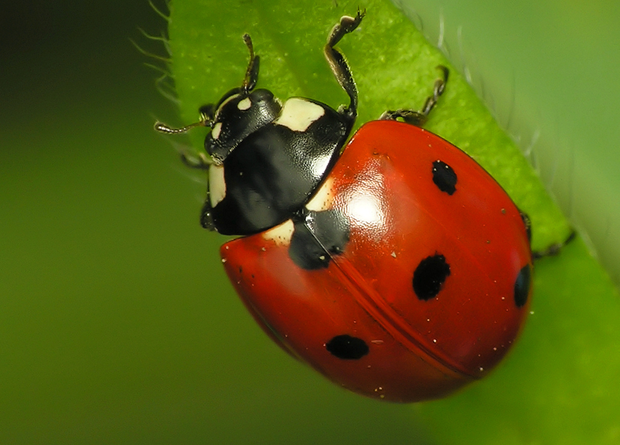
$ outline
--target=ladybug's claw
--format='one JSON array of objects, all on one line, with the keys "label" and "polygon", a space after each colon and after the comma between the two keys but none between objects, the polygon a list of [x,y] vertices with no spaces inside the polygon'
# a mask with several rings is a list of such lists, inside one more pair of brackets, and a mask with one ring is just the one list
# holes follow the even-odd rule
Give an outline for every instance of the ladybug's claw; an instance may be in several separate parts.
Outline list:
[{"label": "ladybug's claw", "polygon": [[340,22],[335,25],[332,29],[329,36],[327,45],[333,48],[345,35],[352,32],[358,27],[366,13],[366,10],[358,10],[355,17],[345,16],[341,17]]},{"label": "ladybug's claw", "polygon": [[433,90],[433,94],[428,97],[423,108],[420,112],[424,117],[427,117],[432,109],[434,108],[437,103],[439,98],[443,93],[448,80],[449,74],[449,69],[442,65],[438,65],[436,68],[442,71],[442,78],[437,79],[434,84]]}]

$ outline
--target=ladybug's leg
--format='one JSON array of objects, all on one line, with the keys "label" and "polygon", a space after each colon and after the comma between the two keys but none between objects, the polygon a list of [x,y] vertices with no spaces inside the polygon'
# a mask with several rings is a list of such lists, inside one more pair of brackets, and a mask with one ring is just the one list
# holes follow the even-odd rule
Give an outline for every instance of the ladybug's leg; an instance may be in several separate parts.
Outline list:
[{"label": "ladybug's leg", "polygon": [[447,67],[441,65],[437,67],[442,73],[442,78],[437,79],[434,84],[432,95],[427,98],[423,108],[419,111],[408,109],[402,109],[391,111],[386,111],[381,115],[380,120],[396,120],[399,118],[403,119],[405,122],[419,127],[423,126],[427,119],[431,111],[437,103],[439,98],[443,93],[449,76],[449,71]]},{"label": "ladybug's leg", "polygon": [[329,35],[327,43],[325,47],[324,52],[331,69],[340,85],[348,95],[350,99],[350,103],[349,107],[342,109],[338,109],[340,113],[346,116],[351,120],[355,120],[357,115],[358,97],[358,91],[349,66],[344,57],[334,46],[347,34],[355,30],[361,22],[365,14],[365,10],[361,11],[359,9],[355,17],[343,16],[337,24],[332,29]]},{"label": "ladybug's leg", "polygon": [[[550,256],[554,256],[560,253],[561,249],[566,245],[572,241],[576,237],[576,233],[573,229],[566,239],[562,242],[552,244],[548,246],[543,250],[539,251],[532,251],[532,258],[535,260]],[[525,226],[528,238],[531,244],[532,232],[532,225],[529,217],[525,212],[520,211],[521,217]]]},{"label": "ladybug's leg", "polygon": [[[576,233],[573,229],[566,239],[562,242],[552,244],[548,246],[543,250],[539,251],[532,251],[532,258],[535,260],[550,256],[554,256],[558,254],[562,248],[576,238]],[[521,217],[525,226],[528,238],[531,244],[532,232],[532,226],[531,221],[528,215],[520,210]]]},{"label": "ladybug's leg", "polygon": [[562,248],[576,238],[576,234],[575,230],[572,230],[568,237],[562,242],[552,244],[543,250],[539,251],[532,251],[532,258],[535,260],[550,256],[554,256],[559,254]]},{"label": "ladybug's leg", "polygon": [[531,244],[532,232],[532,226],[531,221],[528,215],[524,212],[520,210],[519,209],[520,215],[521,217],[525,227],[529,243],[530,242]]}]

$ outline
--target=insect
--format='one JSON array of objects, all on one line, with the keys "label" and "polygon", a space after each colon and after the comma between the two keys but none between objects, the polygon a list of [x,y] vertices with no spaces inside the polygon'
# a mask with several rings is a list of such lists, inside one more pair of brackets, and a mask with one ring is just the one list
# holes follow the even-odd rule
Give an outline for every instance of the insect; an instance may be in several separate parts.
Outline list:
[{"label": "insect", "polygon": [[349,98],[349,104],[336,109],[312,99],[293,97],[282,103],[268,89],[257,89],[259,62],[249,35],[243,37],[251,55],[242,85],[226,93],[217,103],[200,107],[200,121],[177,130],[157,122],[155,129],[168,134],[183,133],[198,125],[211,128],[204,145],[208,156],[183,159],[191,166],[208,170],[208,195],[200,216],[203,228],[239,237],[221,246],[222,262],[233,286],[259,325],[283,349],[343,387],[366,396],[396,402],[413,402],[441,398],[484,376],[501,361],[515,341],[526,318],[532,292],[533,255],[530,246],[530,223],[502,188],[483,168],[456,146],[421,128],[447,86],[448,68],[440,67],[441,75],[421,110],[386,111],[378,120],[364,124],[347,143],[357,115],[358,93],[349,65],[335,44],[358,27],[365,14],[359,11],[354,17],[345,16],[331,29],[324,52],[334,76]]}]

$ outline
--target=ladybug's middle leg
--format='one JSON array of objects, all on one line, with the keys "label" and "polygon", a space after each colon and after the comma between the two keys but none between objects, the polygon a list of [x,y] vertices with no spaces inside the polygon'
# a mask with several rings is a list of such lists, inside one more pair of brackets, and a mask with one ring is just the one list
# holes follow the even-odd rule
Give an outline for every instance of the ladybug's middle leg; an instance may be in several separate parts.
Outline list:
[{"label": "ladybug's middle leg", "polygon": [[444,66],[440,65],[437,67],[442,73],[442,77],[435,81],[432,95],[427,98],[423,107],[421,110],[402,109],[394,110],[389,110],[385,112],[380,116],[379,120],[396,120],[400,118],[404,120],[407,123],[420,127],[422,127],[428,118],[428,116],[437,103],[439,98],[443,94],[449,75],[449,69]]},{"label": "ladybug's middle leg", "polygon": [[339,112],[348,118],[352,125],[357,116],[358,96],[357,88],[348,63],[341,53],[334,47],[345,35],[354,31],[360,24],[365,14],[365,10],[358,11],[355,17],[343,16],[337,24],[332,29],[328,37],[327,43],[324,49],[324,53],[332,71],[338,82],[348,95],[350,99],[350,103],[348,107],[340,107]]}]

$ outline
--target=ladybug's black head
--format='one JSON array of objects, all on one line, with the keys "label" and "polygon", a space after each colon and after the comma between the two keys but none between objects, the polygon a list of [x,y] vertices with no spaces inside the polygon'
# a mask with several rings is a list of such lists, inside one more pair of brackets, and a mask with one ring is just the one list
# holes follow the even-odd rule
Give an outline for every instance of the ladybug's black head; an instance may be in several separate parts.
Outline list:
[{"label": "ladybug's black head", "polygon": [[279,114],[282,107],[280,103],[269,90],[263,89],[253,91],[245,91],[243,87],[229,91],[216,105],[207,105],[200,108],[202,118],[206,125],[211,127],[211,133],[205,138],[205,149],[216,164],[221,164],[224,160],[241,141],[260,128],[274,121]]},{"label": "ladybug's black head", "polygon": [[200,126],[208,127],[212,130],[206,137],[204,145],[206,152],[213,158],[204,164],[200,163],[197,167],[202,168],[209,164],[221,165],[228,156],[243,140],[256,131],[274,121],[280,113],[282,105],[269,90],[261,89],[253,91],[258,81],[260,57],[254,54],[252,42],[249,34],[244,34],[243,39],[250,53],[250,59],[242,85],[229,91],[215,104],[208,104],[199,108],[200,120],[184,127],[174,128],[160,122],[156,122],[155,129],[160,132],[168,134],[178,134],[185,133],[191,129]]},{"label": "ladybug's black head", "polygon": [[253,91],[258,81],[260,57],[254,54],[253,45],[249,34],[244,34],[243,39],[249,51],[250,59],[242,85],[229,91],[215,104],[206,105],[200,108],[201,120],[205,126],[211,127],[211,133],[205,138],[205,149],[215,164],[222,164],[224,160],[237,146],[241,141],[260,128],[272,122],[278,116],[282,106],[270,91],[262,89]]}]

